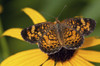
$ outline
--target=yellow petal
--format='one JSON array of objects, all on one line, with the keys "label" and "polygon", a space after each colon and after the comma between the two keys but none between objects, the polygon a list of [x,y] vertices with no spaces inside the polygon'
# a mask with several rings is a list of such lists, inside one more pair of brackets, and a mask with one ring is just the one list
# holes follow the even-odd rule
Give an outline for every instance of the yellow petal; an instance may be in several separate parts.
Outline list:
[{"label": "yellow petal", "polygon": [[94,65],[87,61],[77,55],[71,58],[73,59],[70,59],[70,64],[71,62],[72,66],[94,66]]},{"label": "yellow petal", "polygon": [[95,37],[88,37],[90,38],[85,38],[85,40],[82,46],[82,47],[79,48],[84,48],[91,47],[96,45],[100,45],[100,39]]},{"label": "yellow petal", "polygon": [[8,36],[12,37],[22,40],[24,39],[21,37],[21,33],[22,29],[20,28],[12,28],[7,30],[1,35],[4,36]]},{"label": "yellow petal", "polygon": [[9,57],[1,63],[1,66],[9,66],[7,65],[12,66],[38,66],[45,62],[48,58],[47,54],[43,53],[40,49],[31,49],[33,50],[29,50],[21,52],[18,53]]},{"label": "yellow petal", "polygon": [[33,9],[29,8],[25,8],[23,9],[22,9],[32,20],[34,23],[35,24],[43,22],[46,22],[46,20],[40,13]]},{"label": "yellow petal", "polygon": [[99,62],[100,64],[100,52],[88,50],[79,50],[77,54],[85,59],[89,61],[95,62]]},{"label": "yellow petal", "polygon": [[65,61],[63,64],[63,66],[72,66],[72,65],[69,61]]},{"label": "yellow petal", "polygon": [[54,61],[50,59],[51,60],[46,61],[42,66],[54,66]]},{"label": "yellow petal", "polygon": [[57,62],[56,66],[63,66],[62,63],[63,62]]}]

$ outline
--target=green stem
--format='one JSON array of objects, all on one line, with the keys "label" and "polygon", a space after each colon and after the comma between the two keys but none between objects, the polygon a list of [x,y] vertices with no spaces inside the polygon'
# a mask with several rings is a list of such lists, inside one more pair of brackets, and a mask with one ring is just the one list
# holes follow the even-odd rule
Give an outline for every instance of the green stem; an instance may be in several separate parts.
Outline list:
[{"label": "green stem", "polygon": [[[9,55],[9,51],[5,37],[0,37],[0,42],[1,47],[2,51],[2,55],[3,59],[7,58]],[[0,18],[0,36],[2,35],[3,31],[1,19],[1,16]]]}]

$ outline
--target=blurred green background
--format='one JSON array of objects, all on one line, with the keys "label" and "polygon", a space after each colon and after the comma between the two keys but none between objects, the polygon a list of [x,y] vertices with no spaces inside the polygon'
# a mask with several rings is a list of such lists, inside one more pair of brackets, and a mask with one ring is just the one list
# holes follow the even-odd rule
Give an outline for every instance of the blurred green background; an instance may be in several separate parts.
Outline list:
[{"label": "blurred green background", "polygon": [[[41,13],[47,20],[48,21],[53,21],[55,20],[55,16],[56,18],[62,10],[65,5],[67,6],[63,11],[61,15],[59,16],[59,20],[62,20],[66,18],[70,18],[76,16],[83,16],[87,18],[91,18],[97,21],[95,22],[97,23],[95,31],[90,35],[88,36],[100,36],[100,0],[0,0],[0,3],[3,7],[3,12],[4,13],[0,14],[0,35],[6,30],[10,28],[23,28],[27,27],[31,25],[33,25],[32,21],[25,13],[21,11],[22,8],[29,7],[35,9]],[[34,44],[34,45],[31,44],[14,38],[8,37],[2,37],[4,38],[0,38],[0,62],[4,59],[11,55],[21,51],[30,49],[37,48],[37,45]],[[87,48],[93,50],[100,51],[100,46],[97,46],[93,47]],[[95,66],[100,66],[100,64],[98,63],[93,63],[97,65]]]}]

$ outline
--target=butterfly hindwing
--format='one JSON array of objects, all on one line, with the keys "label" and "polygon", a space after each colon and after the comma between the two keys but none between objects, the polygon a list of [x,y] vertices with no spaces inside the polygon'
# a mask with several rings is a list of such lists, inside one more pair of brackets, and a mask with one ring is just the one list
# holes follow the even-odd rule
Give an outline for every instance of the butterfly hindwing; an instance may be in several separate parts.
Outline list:
[{"label": "butterfly hindwing", "polygon": [[43,23],[36,24],[32,26],[31,26],[28,28],[23,29],[21,33],[22,36],[24,40],[25,40],[32,43],[36,43],[40,40],[40,36],[41,38],[43,34],[49,29],[50,29],[50,25],[53,23],[49,22],[45,22]]},{"label": "butterfly hindwing", "polygon": [[88,35],[92,32],[93,32],[94,29],[96,25],[96,23],[93,19],[87,18],[68,18],[70,19],[66,19],[63,21],[61,22],[63,23],[70,28],[75,30],[81,34],[82,35]]},{"label": "butterfly hindwing", "polygon": [[45,33],[41,38],[38,45],[39,45],[39,48],[43,51],[48,54],[52,54],[58,52],[61,48],[62,47],[57,37],[57,33],[55,27],[53,27]]},{"label": "butterfly hindwing", "polygon": [[76,31],[67,27],[63,26],[63,33],[64,47],[67,49],[76,49],[80,47],[83,43],[84,39],[82,35],[81,35]]}]

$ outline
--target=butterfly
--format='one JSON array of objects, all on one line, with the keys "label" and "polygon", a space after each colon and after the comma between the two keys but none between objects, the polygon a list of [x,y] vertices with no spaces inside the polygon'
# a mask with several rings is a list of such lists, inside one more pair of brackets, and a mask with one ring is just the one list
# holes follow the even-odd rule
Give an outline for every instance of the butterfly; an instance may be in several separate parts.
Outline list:
[{"label": "butterfly", "polygon": [[29,27],[22,30],[21,34],[24,40],[25,40],[31,43],[37,43],[39,48],[44,52],[48,54],[53,54],[57,52],[60,52],[58,51],[62,49],[60,48],[70,49],[68,50],[73,50],[77,49],[83,44],[84,40],[84,36],[86,36],[90,34],[95,28],[96,24],[95,20],[94,20],[90,18],[68,18],[60,22],[57,18],[55,21],[56,22],[45,22],[33,25]]}]

